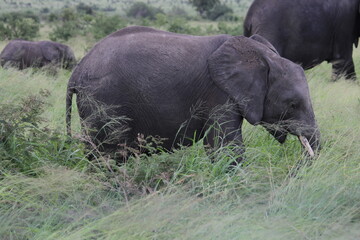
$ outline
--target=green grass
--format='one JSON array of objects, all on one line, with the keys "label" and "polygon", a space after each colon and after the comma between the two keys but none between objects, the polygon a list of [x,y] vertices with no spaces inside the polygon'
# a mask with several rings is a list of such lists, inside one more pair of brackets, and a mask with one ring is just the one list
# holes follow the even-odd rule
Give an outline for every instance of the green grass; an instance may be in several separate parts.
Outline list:
[{"label": "green grass", "polygon": [[[66,6],[74,6],[80,3],[77,1],[65,1],[43,0],[39,1],[27,0],[18,0],[14,1],[2,1],[0,4],[0,12],[11,11],[27,10],[31,9],[36,10],[40,10],[44,8],[48,8],[53,11],[54,10],[58,10]],[[177,0],[176,1],[170,0],[136,0],[138,1],[147,3],[152,5],[156,7],[161,7],[165,12],[169,12],[172,8],[177,7],[183,8],[185,10],[191,15],[196,15],[194,8],[189,4],[187,0],[183,1]],[[115,13],[119,13],[123,15],[126,11],[131,5],[135,1],[121,0],[115,0],[110,3],[106,0],[86,0],[88,1],[83,1],[85,4],[96,5],[101,8],[109,6],[116,9]],[[234,12],[244,15],[246,10],[251,2],[250,0],[228,0],[224,2],[234,10]],[[32,3],[30,7],[26,4]]]},{"label": "green grass", "polygon": [[[113,160],[105,156],[87,160],[83,145],[77,140],[71,140],[65,137],[65,94],[70,72],[61,69],[55,76],[45,71],[33,70],[18,71],[13,69],[0,69],[0,109],[13,119],[20,114],[15,106],[23,106],[24,111],[37,111],[25,100],[30,95],[38,96],[40,88],[48,90],[51,96],[40,98],[29,98],[36,102],[45,99],[41,116],[44,120],[31,120],[39,125],[21,122],[9,130],[0,129],[1,134],[7,133],[5,141],[0,134],[0,239],[182,239],[358,239],[360,234],[360,82],[350,82],[343,79],[336,82],[330,82],[331,70],[330,65],[324,63],[306,73],[311,93],[315,113],[322,136],[322,150],[310,165],[304,157],[298,140],[292,136],[281,146],[262,128],[245,124],[244,133],[247,162],[233,171],[228,171],[227,167],[233,156],[226,147],[222,148],[208,156],[201,143],[169,153],[155,154],[151,156],[138,154],[123,165],[116,165]],[[85,37],[79,37],[67,43],[73,47],[78,58],[82,57],[91,44],[87,42]],[[80,126],[77,114],[73,114],[73,131],[80,136]],[[360,53],[355,49],[356,72],[360,73]],[[296,172],[299,162],[302,166]],[[1,42],[0,47],[4,46],[6,42]]]}]

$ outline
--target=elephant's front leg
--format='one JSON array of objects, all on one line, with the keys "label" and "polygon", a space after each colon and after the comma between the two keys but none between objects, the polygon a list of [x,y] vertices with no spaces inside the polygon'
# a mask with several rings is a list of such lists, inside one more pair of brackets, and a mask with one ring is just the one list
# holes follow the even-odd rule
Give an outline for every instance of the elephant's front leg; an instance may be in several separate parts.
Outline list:
[{"label": "elephant's front leg", "polygon": [[235,155],[234,161],[230,165],[235,165],[241,162],[243,158],[242,157],[244,150],[243,142],[242,137],[241,128],[243,120],[243,117],[238,114],[236,110],[229,108],[231,109],[222,109],[215,112],[211,118],[209,122],[209,130],[205,138],[205,144],[209,144],[212,148],[217,149],[224,147],[231,148]]},{"label": "elephant's front leg", "polygon": [[348,59],[342,59],[334,61],[332,65],[333,72],[332,73],[332,81],[336,81],[337,80],[341,77],[344,76],[346,79],[351,80],[356,80],[356,75],[353,60],[352,58]]}]

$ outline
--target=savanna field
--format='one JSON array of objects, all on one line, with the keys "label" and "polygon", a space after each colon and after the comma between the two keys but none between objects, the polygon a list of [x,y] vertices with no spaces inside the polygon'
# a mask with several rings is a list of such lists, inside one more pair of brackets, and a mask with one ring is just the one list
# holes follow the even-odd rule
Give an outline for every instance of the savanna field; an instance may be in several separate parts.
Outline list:
[{"label": "savanna field", "polygon": [[[282,146],[263,128],[246,123],[242,131],[246,147],[245,162],[230,171],[228,167],[235,157],[230,148],[223,147],[208,154],[202,143],[198,142],[190,147],[183,147],[170,153],[164,151],[150,156],[133,150],[133,155],[123,164],[118,164],[108,156],[98,155],[94,149],[91,159],[87,154],[77,112],[73,108],[73,138],[67,137],[65,127],[65,99],[67,83],[72,71],[51,68],[18,70],[0,68],[0,239],[70,239],[275,239],[360,239],[360,82],[341,79],[335,82],[331,81],[331,64],[324,63],[306,72],[313,106],[321,134],[321,151],[313,160],[307,159],[296,136],[290,136]],[[98,40],[113,31],[105,22],[118,22],[110,26],[119,28],[129,25],[145,25],[181,33],[206,35],[225,33],[242,34],[242,23],[248,1],[224,1],[233,11],[215,20],[210,20],[199,16],[192,6],[182,1],[176,4],[169,1],[150,1],[149,6],[162,7],[163,13],[156,13],[153,18],[137,18],[127,15],[131,1],[99,1],[96,13],[88,16],[75,7],[80,3],[76,1],[67,4],[70,10],[63,10],[64,1],[32,1],[31,10],[40,15],[39,32],[33,40],[53,39],[73,48],[77,61],[86,54]],[[29,10],[25,1],[16,1],[18,7],[5,2],[1,3],[1,12]],[[360,49],[353,49],[356,72],[360,75]],[[3,39],[0,43],[1,51],[10,40]],[[49,21],[52,12],[57,20]],[[103,11],[109,6],[116,10]]]}]

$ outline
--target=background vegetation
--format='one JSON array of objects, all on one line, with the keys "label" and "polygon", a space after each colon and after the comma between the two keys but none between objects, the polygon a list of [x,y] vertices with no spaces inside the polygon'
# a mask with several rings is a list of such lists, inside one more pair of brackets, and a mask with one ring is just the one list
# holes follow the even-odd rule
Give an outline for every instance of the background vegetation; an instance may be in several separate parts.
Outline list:
[{"label": "background vegetation", "polygon": [[[359,82],[342,81],[330,82],[331,66],[325,63],[306,73],[310,88],[314,109],[322,135],[322,151],[311,164],[302,154],[300,145],[295,137],[290,137],[284,145],[280,145],[262,128],[245,124],[244,133],[246,148],[246,162],[229,172],[228,165],[234,157],[230,149],[224,147],[208,156],[201,141],[190,147],[181,148],[173,153],[162,152],[148,156],[135,151],[126,164],[120,165],[109,157],[96,155],[95,148],[91,159],[87,157],[84,144],[86,137],[81,134],[78,117],[73,113],[75,137],[70,139],[65,136],[65,90],[71,71],[61,70],[54,74],[45,69],[29,69],[22,71],[0,68],[0,239],[350,239],[358,239],[360,235],[360,90]],[[30,23],[39,27],[35,35],[24,34],[32,39],[56,39],[72,47],[78,59],[85,55],[98,39],[123,26],[138,24],[184,33],[205,34],[227,33],[236,35],[242,33],[242,21],[247,1],[220,1],[232,9],[231,17],[210,21],[206,15],[201,17],[187,1],[143,1],[152,15],[146,16],[129,13],[135,2],[118,0],[104,1],[57,1],[53,0],[25,1],[1,1],[2,17],[13,14],[19,27]],[[355,69],[360,73],[360,53],[355,49]],[[0,49],[14,36],[1,34]],[[2,22],[4,29],[11,29],[11,20]],[[23,15],[30,6],[33,14]]]}]

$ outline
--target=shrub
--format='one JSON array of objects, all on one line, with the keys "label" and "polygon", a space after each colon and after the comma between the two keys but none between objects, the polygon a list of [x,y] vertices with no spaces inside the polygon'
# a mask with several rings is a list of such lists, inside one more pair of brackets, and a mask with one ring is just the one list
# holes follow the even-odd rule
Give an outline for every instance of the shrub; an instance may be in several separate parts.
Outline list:
[{"label": "shrub", "polygon": [[134,3],[133,3],[129,9],[128,8],[127,15],[128,17],[141,18],[148,18],[152,20],[154,20],[157,13],[164,13],[162,9],[161,8],[157,8],[150,6],[145,3],[141,2],[136,2]]},{"label": "shrub", "polygon": [[230,26],[224,22],[219,22],[218,24],[218,28],[219,32],[225,34],[229,34],[235,36],[241,35],[243,32],[243,30],[242,25],[238,24],[233,26]]},{"label": "shrub", "polygon": [[55,15],[49,15],[49,21],[57,22],[52,32],[49,33],[49,38],[54,41],[64,40],[66,41],[70,38],[87,31],[90,26],[92,22],[94,17],[93,15],[77,13],[74,9],[68,8],[64,8],[59,14]]},{"label": "shrub", "polygon": [[233,10],[231,8],[224,4],[216,4],[215,6],[207,11],[206,12],[206,17],[209,19],[214,21],[218,19],[218,18],[223,16],[229,14],[233,13]]},{"label": "shrub", "polygon": [[80,2],[76,7],[77,12],[79,13],[91,15],[94,15],[96,10],[98,10],[98,7],[95,5],[88,5],[82,2]]},{"label": "shrub", "polygon": [[77,15],[74,9],[70,8],[65,8],[61,11],[60,15],[60,19],[64,22],[68,22],[77,20]]},{"label": "shrub", "polygon": [[206,14],[207,10],[208,11],[214,7],[215,5],[220,4],[220,1],[218,0],[189,0],[190,3],[195,7],[196,11],[198,11],[202,17],[203,16]]},{"label": "shrub", "polygon": [[48,21],[50,22],[54,22],[58,20],[59,19],[59,15],[55,13],[50,13],[48,17]]},{"label": "shrub", "polygon": [[[63,160],[65,155],[71,156],[72,150],[66,150],[71,147],[61,133],[49,129],[43,126],[46,121],[42,115],[48,105],[46,101],[50,94],[48,90],[41,90],[37,95],[30,95],[21,99],[19,103],[4,103],[0,104],[0,159],[1,163],[0,172],[20,172],[33,175],[36,175],[41,167],[50,163],[75,166],[78,162],[67,162]],[[76,148],[80,147],[74,144],[73,147]]]},{"label": "shrub", "polygon": [[12,39],[19,38],[27,40],[30,40],[36,37],[39,33],[40,25],[40,21],[38,17],[34,13],[30,12],[12,12],[4,14],[0,17],[0,39],[3,40],[8,39],[8,40]]},{"label": "shrub", "polygon": [[46,14],[50,13],[50,9],[46,7],[44,9],[43,7],[40,11],[40,13],[45,14]]},{"label": "shrub", "polygon": [[168,14],[169,16],[173,16],[186,18],[188,17],[188,13],[183,8],[176,6],[174,6],[170,11]]},{"label": "shrub", "polygon": [[73,22],[68,22],[68,23],[60,25],[55,26],[55,28],[53,31],[49,33],[49,38],[53,41],[65,40],[66,41],[77,34],[76,24]]},{"label": "shrub", "polygon": [[187,23],[186,19],[182,18],[176,18],[172,20],[171,20],[168,27],[168,31],[176,33],[186,34],[201,35],[201,31],[200,27],[192,27]]},{"label": "shrub", "polygon": [[115,16],[107,16],[103,14],[101,14],[96,16],[92,25],[91,30],[95,39],[98,40],[108,35],[117,30],[126,26],[126,24],[124,20],[118,16],[114,15]]},{"label": "shrub", "polygon": [[167,24],[168,23],[168,19],[166,15],[161,13],[157,13],[159,14],[156,14],[155,18],[154,25],[159,26],[163,26]]}]

